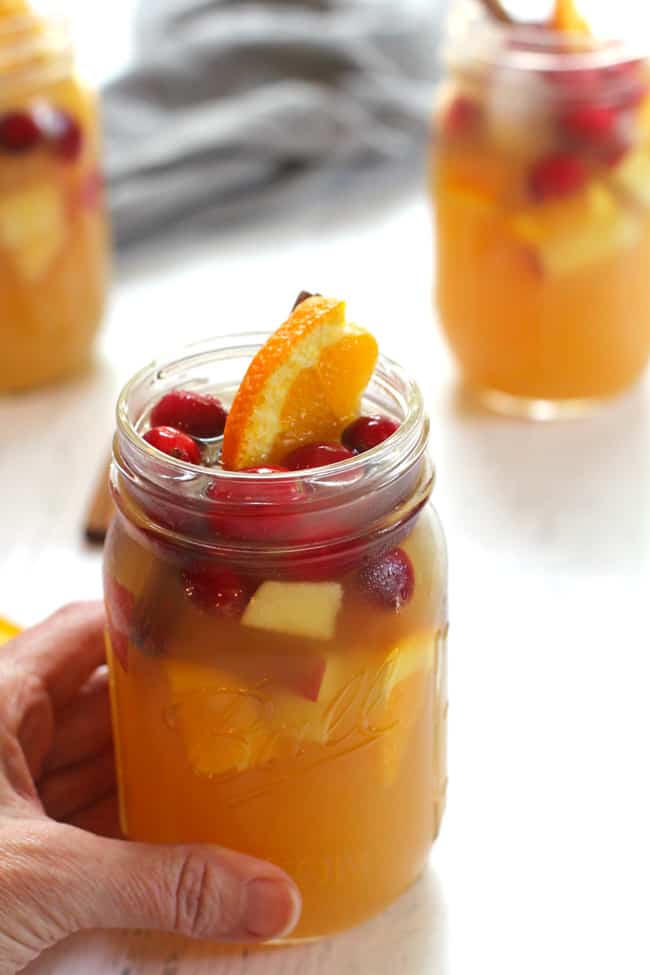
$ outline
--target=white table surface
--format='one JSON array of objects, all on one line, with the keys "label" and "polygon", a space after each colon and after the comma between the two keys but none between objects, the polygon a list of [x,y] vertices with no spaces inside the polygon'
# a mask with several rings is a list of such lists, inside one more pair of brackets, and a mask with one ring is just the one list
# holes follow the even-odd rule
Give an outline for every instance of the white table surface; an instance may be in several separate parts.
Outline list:
[{"label": "white table surface", "polygon": [[121,382],[165,345],[241,328],[274,327],[302,287],[345,296],[356,320],[375,331],[385,352],[402,361],[421,380],[432,419],[432,450],[439,470],[435,498],[447,531],[451,555],[450,724],[450,790],[446,819],[426,876],[381,918],[341,937],[300,948],[220,955],[217,948],[146,934],[90,934],[71,940],[32,966],[31,975],[408,975],[647,973],[650,969],[650,907],[649,677],[650,482],[649,395],[646,385],[591,419],[552,425],[532,425],[472,412],[464,403],[430,309],[430,226],[424,199],[406,195],[364,215],[316,209],[278,230],[251,229],[162,256],[140,257],[119,273],[95,371],[72,385],[0,401],[0,609],[26,625],[70,599],[100,594],[100,554],[81,541],[82,512],[111,433],[113,405]]}]

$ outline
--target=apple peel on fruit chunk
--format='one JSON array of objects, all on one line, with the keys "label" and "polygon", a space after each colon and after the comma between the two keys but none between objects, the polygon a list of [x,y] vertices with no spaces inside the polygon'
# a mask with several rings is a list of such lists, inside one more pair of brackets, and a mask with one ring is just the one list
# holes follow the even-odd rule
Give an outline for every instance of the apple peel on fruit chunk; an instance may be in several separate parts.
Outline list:
[{"label": "apple peel on fruit chunk", "polygon": [[32,282],[38,280],[46,271],[62,247],[65,235],[65,213],[60,195],[51,186],[39,184],[5,197],[0,203],[0,244],[10,252],[14,261],[24,278]]},{"label": "apple peel on fruit chunk", "polygon": [[314,294],[300,303],[292,312],[288,320],[271,336],[254,357],[231,405],[224,433],[222,460],[227,469],[240,470],[276,462],[294,449],[309,443],[337,440],[344,427],[359,414],[361,396],[373,373],[378,355],[377,342],[370,333],[346,321],[344,302]]},{"label": "apple peel on fruit chunk", "polygon": [[644,207],[650,207],[650,153],[643,150],[638,150],[627,154],[612,170],[611,177],[611,183],[615,189],[623,192],[628,198]]},{"label": "apple peel on fruit chunk", "polygon": [[342,586],[335,582],[292,582],[266,581],[259,588],[249,603],[241,619],[241,625],[286,635],[326,641],[332,639],[335,633],[337,618],[342,604],[343,592]]},{"label": "apple peel on fruit chunk", "polygon": [[521,210],[510,219],[509,226],[516,239],[530,247],[539,260],[543,271],[553,275],[568,274],[607,259],[635,245],[640,237],[641,227],[638,218],[619,205],[613,194],[603,185],[594,182],[582,192],[570,199],[554,201]]}]

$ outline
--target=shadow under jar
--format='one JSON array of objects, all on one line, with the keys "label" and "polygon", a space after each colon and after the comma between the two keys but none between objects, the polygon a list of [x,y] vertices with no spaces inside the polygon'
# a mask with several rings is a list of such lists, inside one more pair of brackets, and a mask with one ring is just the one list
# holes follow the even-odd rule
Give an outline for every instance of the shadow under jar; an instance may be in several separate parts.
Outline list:
[{"label": "shadow under jar", "polygon": [[436,120],[436,143],[431,171],[437,233],[437,302],[442,325],[466,382],[490,407],[505,413],[541,418],[578,414],[630,387],[641,376],[650,355],[650,79],[648,61],[622,43],[558,34],[544,28],[489,25],[474,3],[462,0],[452,14],[447,48],[449,77],[441,88]]},{"label": "shadow under jar", "polygon": [[28,4],[17,0],[6,14],[0,3],[0,341],[0,391],[26,388],[52,381],[82,369],[88,362],[103,312],[108,279],[109,247],[101,179],[99,122],[94,97],[76,74],[68,28],[63,18],[42,15]]},{"label": "shadow under jar", "polygon": [[107,541],[104,570],[112,701],[123,831],[132,839],[159,842],[214,842],[270,860],[292,874],[303,893],[304,911],[292,940],[319,937],[361,922],[393,901],[420,874],[441,822],[446,786],[446,552],[441,528],[429,500],[434,475],[426,453],[428,426],[417,387],[391,362],[381,359],[363,407],[392,415],[402,426],[389,440],[352,460],[319,469],[259,476],[190,465],[158,453],[139,437],[152,407],[166,391],[180,387],[213,392],[228,403],[265,335],[223,338],[187,350],[178,360],[145,368],[126,386],[119,401],[111,483],[117,508]]}]

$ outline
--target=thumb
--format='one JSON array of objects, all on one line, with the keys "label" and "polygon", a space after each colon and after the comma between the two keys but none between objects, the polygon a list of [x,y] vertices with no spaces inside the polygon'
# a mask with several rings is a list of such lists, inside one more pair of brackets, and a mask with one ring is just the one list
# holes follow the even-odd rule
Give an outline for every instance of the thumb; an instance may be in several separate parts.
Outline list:
[{"label": "thumb", "polygon": [[199,938],[225,941],[252,942],[275,938],[288,933],[298,921],[301,903],[299,892],[288,876],[277,867],[239,853],[208,845],[152,845],[102,838],[70,826],[51,823],[47,858],[37,858],[45,909],[58,914],[60,928],[66,935],[87,928],[152,928]]}]

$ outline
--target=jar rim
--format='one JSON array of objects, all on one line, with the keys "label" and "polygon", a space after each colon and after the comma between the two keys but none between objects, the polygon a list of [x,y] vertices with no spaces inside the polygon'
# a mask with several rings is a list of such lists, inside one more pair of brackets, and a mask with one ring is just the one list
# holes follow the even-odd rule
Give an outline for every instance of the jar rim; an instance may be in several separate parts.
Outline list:
[{"label": "jar rim", "polygon": [[[466,6],[462,4],[452,10],[447,22],[446,57],[450,64],[473,62],[531,72],[544,72],[558,69],[578,72],[589,69],[603,69],[624,63],[647,58],[650,54],[650,48],[638,35],[632,38],[563,32],[531,23],[505,24],[489,19],[474,2]],[[510,42],[514,39],[521,41],[521,47],[514,47]]]},{"label": "jar rim", "polygon": [[[260,475],[248,472],[226,470],[220,467],[206,468],[165,455],[162,461],[177,471],[193,470],[219,478],[227,482],[283,481],[311,477],[316,471],[322,476],[324,471],[335,476],[343,472],[354,473],[370,460],[379,459],[394,451],[398,442],[404,443],[413,433],[414,429],[425,420],[423,397],[418,385],[398,363],[386,356],[380,354],[375,372],[390,374],[402,381],[407,392],[406,401],[408,412],[398,429],[386,440],[352,459],[339,461],[326,467],[310,468],[300,471],[278,472]],[[159,374],[170,366],[197,359],[209,357],[215,353],[215,343],[236,343],[223,349],[234,356],[259,347],[273,334],[269,332],[241,332],[218,335],[183,346],[175,355],[161,357],[152,361],[133,375],[122,388],[117,400],[116,415],[118,432],[122,432],[132,444],[159,465],[162,455],[139,435],[128,415],[128,400],[137,385]]]},{"label": "jar rim", "polygon": [[[73,45],[70,18],[65,14],[48,7],[44,11],[36,10],[5,18],[0,23],[0,69],[10,96],[17,89],[42,87],[58,80],[71,70],[73,62]],[[35,25],[42,29],[34,32]],[[38,59],[43,59],[43,63],[38,63]]]},{"label": "jar rim", "polygon": [[[365,525],[355,522],[339,536],[348,539],[383,530],[393,520],[406,520],[428,500],[434,481],[434,468],[426,454],[429,426],[420,388],[401,366],[381,355],[368,387],[367,399],[391,400],[394,415],[399,411],[400,427],[382,443],[357,456],[324,467],[259,475],[191,464],[163,454],[145,441],[136,427],[163,392],[182,386],[192,389],[187,370],[239,358],[251,358],[270,336],[265,331],[216,336],[184,347],[169,356],[155,360],[136,373],[123,387],[116,406],[117,430],[114,441],[112,483],[117,495],[121,476],[132,489],[181,515],[203,522],[217,512],[231,515],[243,509],[236,492],[254,487],[259,496],[244,500],[244,510],[252,515],[278,511],[282,516],[300,514],[312,519],[349,508],[356,509],[363,499],[374,495],[373,510],[379,514]],[[270,543],[268,539],[209,538],[170,529],[146,513],[138,512],[147,529],[182,544],[251,556],[262,549],[267,556],[271,547],[276,554],[302,552],[311,545],[289,540]],[[278,498],[278,486],[290,482],[299,488],[300,495],[288,502]],[[202,377],[203,388],[219,396],[220,384]],[[408,482],[411,486],[398,505],[389,502]],[[174,382],[184,376],[185,382]]]}]

